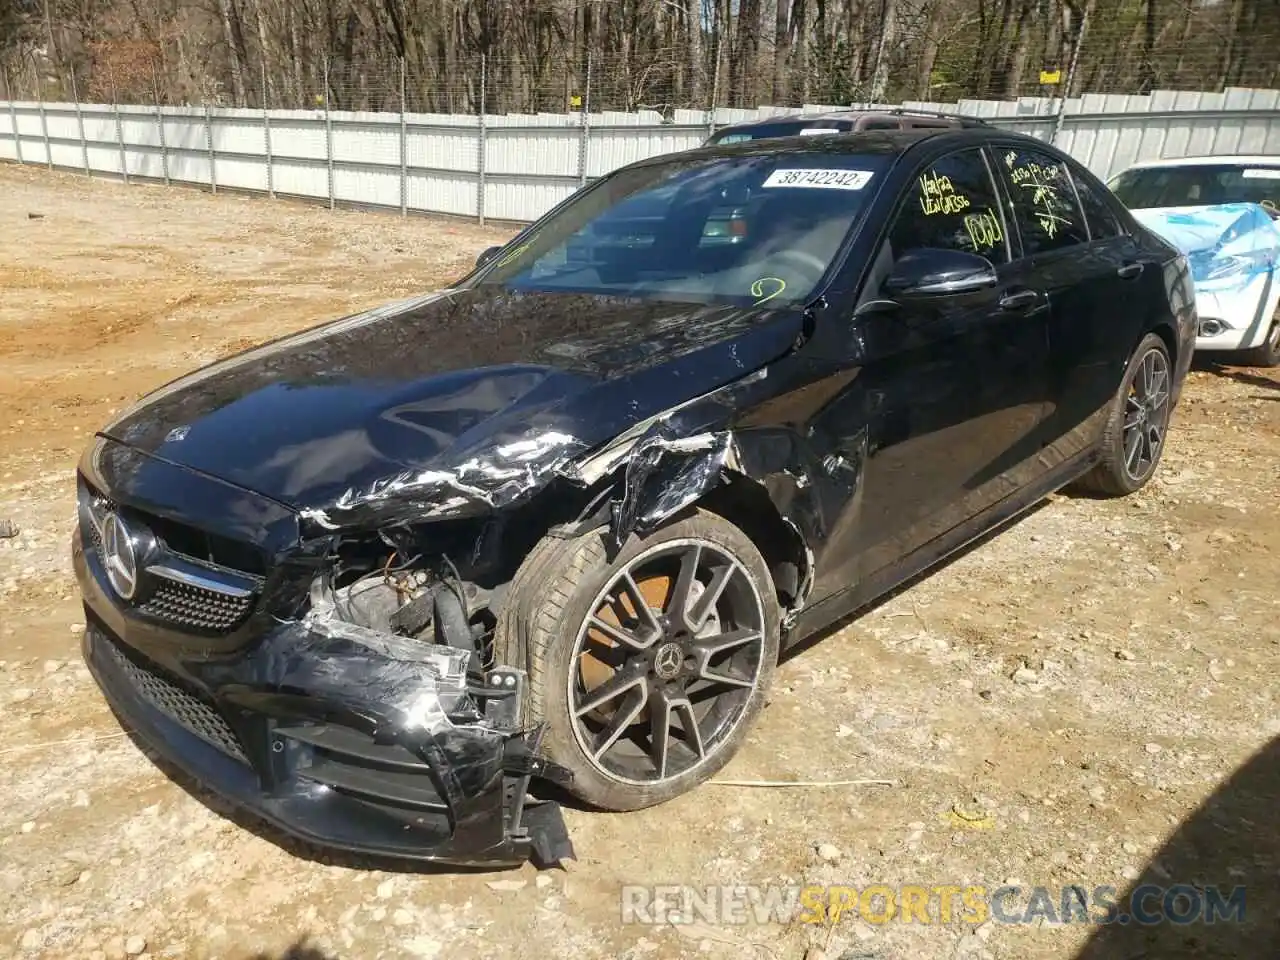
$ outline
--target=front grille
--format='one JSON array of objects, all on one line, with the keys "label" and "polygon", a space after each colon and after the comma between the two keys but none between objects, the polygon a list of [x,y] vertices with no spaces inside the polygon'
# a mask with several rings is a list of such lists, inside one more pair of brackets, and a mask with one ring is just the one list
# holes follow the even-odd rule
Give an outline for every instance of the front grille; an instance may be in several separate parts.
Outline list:
[{"label": "front grille", "polygon": [[258,549],[248,544],[210,533],[195,527],[153,514],[141,514],[134,511],[135,515],[174,552],[197,561],[206,562],[254,576],[263,576],[266,572],[265,557]]},{"label": "front grille", "polygon": [[144,700],[193,734],[241,762],[248,763],[239,741],[225,720],[209,705],[155,673],[139,665],[123,653],[113,641],[107,640],[106,645],[117,667]]},{"label": "front grille", "polygon": [[195,630],[219,632],[229,632],[241,624],[253,607],[254,596],[233,596],[197,586],[157,577],[155,590],[138,609],[142,614]]},{"label": "front grille", "polygon": [[[206,633],[228,633],[242,625],[255,606],[260,579],[257,574],[262,565],[255,548],[197,531],[192,527],[129,508],[120,511],[126,520],[158,537],[163,550],[158,562],[168,570],[149,567],[153,590],[137,608],[140,614],[187,630]],[[102,525],[108,514],[121,508],[97,491],[81,478],[81,528],[86,547],[102,559]],[[236,560],[236,564],[220,563],[225,560]]]}]

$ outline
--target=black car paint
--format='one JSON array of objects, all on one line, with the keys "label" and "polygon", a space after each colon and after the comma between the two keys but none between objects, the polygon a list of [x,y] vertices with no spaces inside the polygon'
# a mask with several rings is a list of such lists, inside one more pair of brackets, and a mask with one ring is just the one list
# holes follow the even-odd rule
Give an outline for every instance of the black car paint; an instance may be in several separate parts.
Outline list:
[{"label": "black car paint", "polygon": [[[462,288],[284,338],[177,381],[103,429],[104,436],[165,461],[217,477],[342,527],[425,517],[442,499],[441,486],[420,478],[446,472],[464,481],[458,488],[475,511],[509,505],[539,486],[531,482],[649,417],[763,366],[788,351],[803,327],[800,312],[642,301]],[[499,451],[536,436],[552,439],[529,457]],[[398,479],[404,490],[393,499],[386,490]],[[519,470],[515,482],[498,468],[513,465]],[[186,428],[179,439],[168,439],[179,424]]]},{"label": "black car paint", "polygon": [[[428,725],[408,719],[416,669],[393,652],[306,625],[308,588],[341,537],[421,526],[453,545],[462,580],[498,588],[533,542],[515,538],[516,520],[571,532],[607,525],[616,544],[698,502],[722,511],[760,541],[785,602],[785,643],[797,643],[1074,478],[1096,461],[1098,426],[1132,349],[1148,330],[1165,336],[1176,359],[1177,390],[1190,362],[1195,307],[1184,295],[1189,278],[1177,253],[1117,210],[1130,238],[1087,245],[1080,263],[1018,260],[997,270],[997,285],[940,304],[906,301],[898,314],[859,309],[888,218],[919,168],[944,152],[994,142],[990,131],[838,135],[796,145],[746,143],[697,151],[708,158],[754,151],[840,151],[867,144],[901,156],[875,188],[869,211],[806,308],[780,310],[639,303],[487,288],[484,265],[449,291],[291,336],[163,387],[101,433],[80,463],[81,483],[129,512],[252,546],[263,570],[258,603],[247,620],[225,636],[182,632],[139,616],[102,588],[100,562],[81,524],[72,551],[87,610],[86,657],[113,705],[142,736],[207,785],[289,831],[331,846],[447,862],[510,863],[563,856],[567,848],[554,806],[524,807],[528,777],[559,775],[537,765],[536,737],[503,712],[510,696],[471,688],[453,717],[439,712]],[[377,797],[378,785],[318,792],[307,771],[334,753],[307,741],[298,725],[409,752],[439,798],[408,823]],[[223,713],[245,745],[253,775],[132,694],[110,651],[116,650]],[[1012,312],[999,307],[1003,294],[1023,288],[1048,292]],[[1144,264],[1136,281],[1107,284],[1107,270],[1130,261]],[[1134,309],[1128,301],[1158,289],[1159,308]],[[1083,293],[1067,284],[1091,277]]]}]

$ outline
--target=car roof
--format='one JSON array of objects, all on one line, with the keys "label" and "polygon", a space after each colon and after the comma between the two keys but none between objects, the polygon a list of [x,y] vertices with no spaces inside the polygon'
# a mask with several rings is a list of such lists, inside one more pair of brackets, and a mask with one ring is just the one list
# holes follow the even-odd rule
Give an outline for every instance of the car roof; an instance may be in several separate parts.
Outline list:
[{"label": "car roof", "polygon": [[955,126],[989,126],[980,118],[976,117],[900,109],[872,110],[849,109],[816,113],[778,114],[766,117],[730,123],[716,130],[716,134],[729,130],[745,130],[757,127],[791,123],[798,125],[806,125],[815,122],[853,124],[865,117],[949,122]]},{"label": "car roof", "polygon": [[1050,145],[1031,137],[990,126],[980,127],[950,127],[843,131],[820,137],[785,137],[738,141],[727,144],[709,144],[676,153],[659,155],[640,161],[630,166],[656,165],[682,157],[714,159],[718,157],[788,155],[859,152],[891,156],[901,155],[924,141],[960,147],[984,144],[993,141],[1020,141],[1043,149]]},{"label": "car roof", "polygon": [[1174,167],[1212,165],[1236,165],[1280,167],[1280,156],[1246,155],[1219,155],[1161,159],[1142,161],[1133,164],[1126,169],[1146,169],[1162,167]]}]

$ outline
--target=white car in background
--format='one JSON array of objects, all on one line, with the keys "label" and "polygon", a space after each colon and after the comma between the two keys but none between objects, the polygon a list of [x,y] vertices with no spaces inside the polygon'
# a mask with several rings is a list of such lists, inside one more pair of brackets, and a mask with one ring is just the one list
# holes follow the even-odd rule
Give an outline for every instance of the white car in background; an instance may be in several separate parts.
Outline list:
[{"label": "white car in background", "polygon": [[1188,257],[1192,269],[1200,322],[1196,351],[1240,351],[1239,361],[1254,366],[1280,366],[1280,157],[1220,156],[1148,161],[1132,166],[1110,180],[1108,186],[1140,222],[1180,248]]}]

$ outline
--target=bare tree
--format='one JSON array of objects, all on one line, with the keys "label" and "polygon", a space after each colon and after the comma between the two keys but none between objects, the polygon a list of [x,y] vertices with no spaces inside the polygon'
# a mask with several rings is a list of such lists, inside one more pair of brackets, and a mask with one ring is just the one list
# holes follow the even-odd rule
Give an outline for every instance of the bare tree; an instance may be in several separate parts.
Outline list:
[{"label": "bare tree", "polygon": [[[37,82],[51,95],[66,94],[72,77],[81,93],[177,103],[197,101],[312,108],[327,96],[334,109],[398,109],[400,63],[407,73],[406,107],[423,111],[562,111],[586,92],[589,60],[591,108],[744,106],[916,98],[1012,97],[1064,92],[1040,86],[1041,70],[1065,70],[1079,46],[1074,91],[1147,92],[1158,87],[1212,90],[1234,85],[1266,87],[1280,83],[1280,1],[1260,0],[819,0],[0,0],[0,64],[16,96],[35,96]],[[486,103],[480,102],[482,63]]]}]

